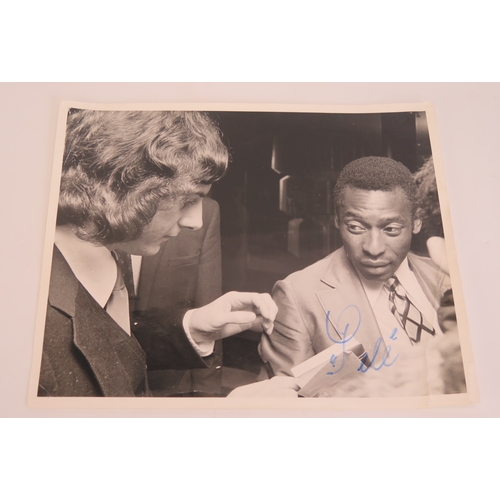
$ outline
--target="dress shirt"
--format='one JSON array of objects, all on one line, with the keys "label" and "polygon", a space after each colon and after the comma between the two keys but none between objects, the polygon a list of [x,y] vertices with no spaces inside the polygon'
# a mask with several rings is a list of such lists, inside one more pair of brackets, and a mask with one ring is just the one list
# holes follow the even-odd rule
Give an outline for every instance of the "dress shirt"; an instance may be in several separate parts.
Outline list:
[{"label": "dress shirt", "polygon": [[[118,268],[115,260],[110,250],[104,246],[84,241],[77,237],[72,229],[67,226],[57,226],[56,229],[54,242],[62,254],[78,280],[101,307],[105,308],[112,293],[117,279]],[[192,310],[186,313],[183,319],[183,328],[191,344],[198,354],[203,357],[210,355],[214,348],[214,341],[205,341],[197,343],[191,337],[188,326],[188,321]],[[136,288],[139,278],[141,257],[132,256],[133,281]]]}]

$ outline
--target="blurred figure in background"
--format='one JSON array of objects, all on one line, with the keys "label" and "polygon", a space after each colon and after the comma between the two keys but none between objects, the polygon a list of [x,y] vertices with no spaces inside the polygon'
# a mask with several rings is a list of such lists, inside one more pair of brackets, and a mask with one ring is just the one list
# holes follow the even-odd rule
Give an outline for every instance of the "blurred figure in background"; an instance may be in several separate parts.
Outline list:
[{"label": "blurred figure in background", "polygon": [[[447,393],[461,393],[466,392],[466,384],[457,325],[456,312],[451,287],[444,294],[441,300],[441,306],[439,310],[439,320],[441,328],[446,335],[435,338],[429,348],[435,348],[436,354],[432,368],[437,372],[436,379],[440,378],[444,386],[443,391]],[[447,257],[443,226],[433,160],[431,156],[414,175],[418,195],[419,207],[419,216],[422,222],[422,233],[426,240],[427,249],[431,258],[445,273],[449,275],[449,267]]]}]

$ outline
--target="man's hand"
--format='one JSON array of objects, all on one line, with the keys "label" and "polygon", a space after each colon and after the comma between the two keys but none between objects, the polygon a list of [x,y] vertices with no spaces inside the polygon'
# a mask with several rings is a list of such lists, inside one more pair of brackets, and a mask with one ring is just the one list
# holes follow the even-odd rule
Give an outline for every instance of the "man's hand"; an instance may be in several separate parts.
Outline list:
[{"label": "man's hand", "polygon": [[248,329],[265,332],[270,335],[273,329],[274,321],[278,310],[276,305],[269,294],[264,294],[240,292],[229,292],[206,306],[193,310],[190,315],[188,327],[192,338],[196,342],[217,340],[230,336]]}]

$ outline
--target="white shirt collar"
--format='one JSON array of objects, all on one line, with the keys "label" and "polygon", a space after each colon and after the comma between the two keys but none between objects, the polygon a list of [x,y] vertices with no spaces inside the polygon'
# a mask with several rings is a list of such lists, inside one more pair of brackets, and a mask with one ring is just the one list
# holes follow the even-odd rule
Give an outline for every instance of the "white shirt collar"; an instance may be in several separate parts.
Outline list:
[{"label": "white shirt collar", "polygon": [[[358,273],[359,278],[362,284],[368,299],[373,308],[383,288],[384,284],[382,281],[368,280]],[[405,288],[405,283],[408,285],[410,281],[414,278],[413,274],[409,267],[408,259],[406,256],[401,264],[394,274]]]},{"label": "white shirt collar", "polygon": [[412,289],[413,283],[416,279],[414,274],[411,270],[409,266],[408,258],[406,257],[395,273],[395,275],[399,281],[405,289]]},{"label": "white shirt collar", "polygon": [[106,247],[84,241],[77,237],[71,228],[67,226],[57,226],[55,234],[55,244],[66,260],[78,280],[98,303],[104,308],[113,290],[117,277],[117,267],[116,262],[111,253]]}]

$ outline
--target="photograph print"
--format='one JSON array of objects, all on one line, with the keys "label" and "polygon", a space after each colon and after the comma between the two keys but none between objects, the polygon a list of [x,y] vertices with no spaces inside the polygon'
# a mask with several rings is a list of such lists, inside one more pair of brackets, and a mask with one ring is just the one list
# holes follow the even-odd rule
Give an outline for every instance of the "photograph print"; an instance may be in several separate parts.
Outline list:
[{"label": "photograph print", "polygon": [[321,399],[322,408],[426,407],[470,404],[476,396],[471,389],[472,359],[461,290],[453,249],[445,185],[431,105],[323,108],[225,106],[161,105],[93,105],[62,103],[56,149],[32,375],[30,403],[36,406],[66,407],[76,400],[81,408],[125,397],[131,406],[175,407],[195,397],[198,407],[248,404],[303,408]]}]

